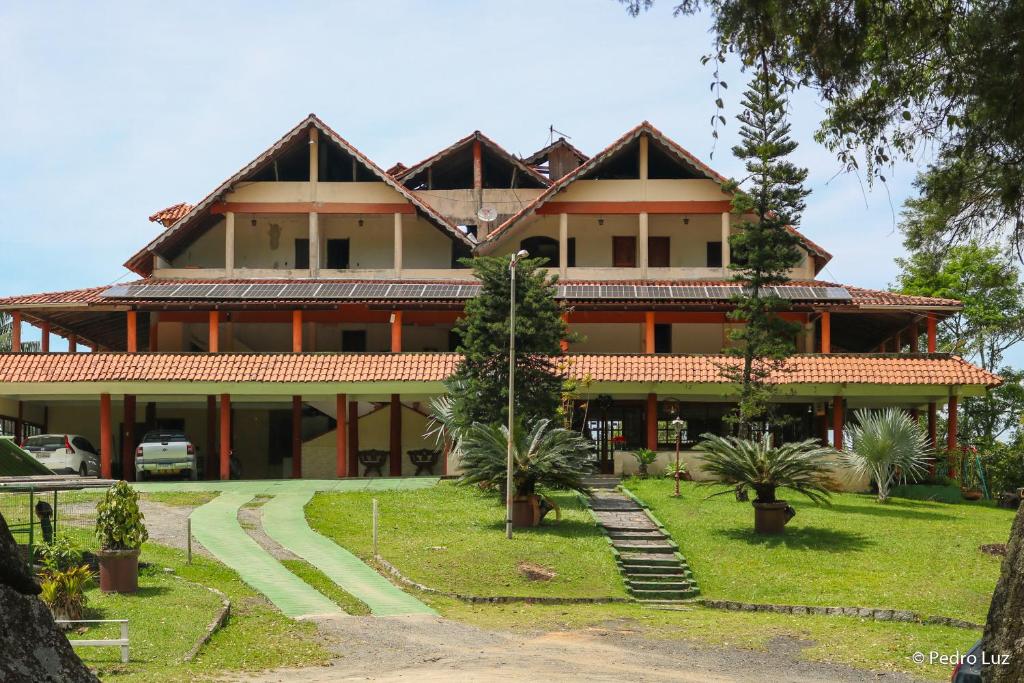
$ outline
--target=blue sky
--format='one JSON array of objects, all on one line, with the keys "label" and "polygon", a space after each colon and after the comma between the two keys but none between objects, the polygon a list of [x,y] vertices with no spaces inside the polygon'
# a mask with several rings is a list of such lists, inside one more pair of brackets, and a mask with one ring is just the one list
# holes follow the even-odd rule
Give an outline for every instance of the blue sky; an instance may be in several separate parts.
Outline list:
[{"label": "blue sky", "polygon": [[[733,65],[726,69],[728,123],[714,153],[709,119],[714,112],[709,69],[699,62],[710,43],[706,17],[672,18],[669,2],[634,20],[613,0],[520,1],[512,3],[430,2],[162,3],[6,3],[0,6],[0,85],[6,105],[0,109],[0,296],[99,285],[131,277],[120,264],[159,231],[147,218],[155,210],[180,201],[195,202],[312,111],[380,165],[415,162],[478,128],[515,153],[528,154],[547,142],[549,124],[564,132],[583,150],[592,154],[645,118],[727,176],[743,171],[730,152],[744,77]],[[810,195],[801,230],[836,256],[821,277],[881,289],[894,280],[901,247],[895,216],[911,189],[915,166],[902,163],[889,173],[886,187],[868,188],[862,179],[842,173],[834,157],[811,137],[823,109],[810,92],[792,101],[794,135],[802,144],[793,160],[810,168]]]}]

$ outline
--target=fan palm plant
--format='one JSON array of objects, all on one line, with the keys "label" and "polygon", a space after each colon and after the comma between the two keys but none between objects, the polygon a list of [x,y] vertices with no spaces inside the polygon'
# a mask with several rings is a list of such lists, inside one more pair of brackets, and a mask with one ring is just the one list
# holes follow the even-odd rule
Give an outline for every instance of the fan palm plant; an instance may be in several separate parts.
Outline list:
[{"label": "fan palm plant", "polygon": [[[540,419],[529,430],[522,425],[516,427],[513,442],[513,492],[515,496],[533,496],[539,487],[552,489],[573,490],[589,495],[589,490],[584,481],[594,444],[577,432],[554,426],[550,419]],[[484,484],[494,486],[504,490],[507,470],[507,444],[508,432],[506,426],[474,423],[460,436],[463,473],[459,482],[466,484]]]},{"label": "fan palm plant", "polygon": [[702,469],[713,478],[708,484],[725,484],[738,491],[755,490],[755,504],[777,503],[776,489],[787,488],[802,494],[816,503],[828,503],[829,468],[834,450],[813,439],[773,446],[769,434],[758,440],[753,440],[705,434],[699,447],[703,452]]},{"label": "fan palm plant", "polygon": [[928,459],[932,454],[927,438],[916,422],[904,410],[897,408],[888,408],[880,411],[860,410],[855,412],[856,422],[848,429],[853,447],[841,454],[841,461],[857,473],[869,475],[877,485],[879,502],[887,502],[893,486],[916,479],[925,473]]}]

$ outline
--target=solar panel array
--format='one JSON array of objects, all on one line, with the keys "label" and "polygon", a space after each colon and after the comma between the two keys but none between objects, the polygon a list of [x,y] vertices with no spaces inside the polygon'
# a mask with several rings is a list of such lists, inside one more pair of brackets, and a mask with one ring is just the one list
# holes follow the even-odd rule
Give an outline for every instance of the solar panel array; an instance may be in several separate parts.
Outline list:
[{"label": "solar panel array", "polygon": [[[299,283],[204,283],[120,285],[104,291],[103,296],[108,298],[133,299],[200,300],[206,299],[229,300],[445,300],[473,298],[481,291],[478,284],[415,283],[311,281]],[[557,298],[572,300],[650,300],[683,301],[729,300],[741,292],[740,285],[598,284],[563,284],[558,286]],[[784,285],[767,288],[769,294],[795,301],[849,301],[853,297],[843,287]]]}]

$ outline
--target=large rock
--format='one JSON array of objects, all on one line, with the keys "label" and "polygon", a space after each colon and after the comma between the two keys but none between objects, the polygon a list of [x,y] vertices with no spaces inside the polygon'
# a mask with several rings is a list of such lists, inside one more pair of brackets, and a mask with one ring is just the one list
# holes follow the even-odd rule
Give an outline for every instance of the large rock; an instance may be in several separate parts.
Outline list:
[{"label": "large rock", "polygon": [[[983,680],[992,683],[1019,683],[1024,680],[1024,507],[1021,507],[1014,522],[1002,567],[1002,571],[993,596],[984,633],[983,647],[989,664],[983,668]],[[1006,664],[1001,661],[1008,657]]]},{"label": "large rock", "polygon": [[4,518],[0,514],[0,681],[7,683],[29,683],[42,682],[63,683],[96,682],[96,678],[76,655],[64,634],[58,629],[48,608],[37,596],[40,589],[17,552],[17,547]]}]

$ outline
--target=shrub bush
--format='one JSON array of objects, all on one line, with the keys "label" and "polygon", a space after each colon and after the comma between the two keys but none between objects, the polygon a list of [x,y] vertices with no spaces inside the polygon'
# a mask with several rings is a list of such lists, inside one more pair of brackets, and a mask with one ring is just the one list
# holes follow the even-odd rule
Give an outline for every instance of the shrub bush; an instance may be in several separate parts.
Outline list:
[{"label": "shrub bush", "polygon": [[993,495],[1006,491],[1014,491],[1024,486],[1024,447],[1019,444],[1009,444],[997,443],[983,453],[982,462],[989,480],[989,486]]}]

